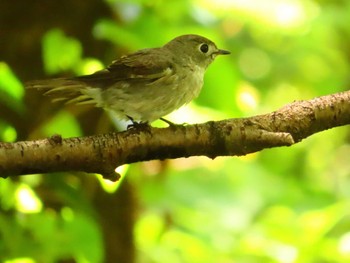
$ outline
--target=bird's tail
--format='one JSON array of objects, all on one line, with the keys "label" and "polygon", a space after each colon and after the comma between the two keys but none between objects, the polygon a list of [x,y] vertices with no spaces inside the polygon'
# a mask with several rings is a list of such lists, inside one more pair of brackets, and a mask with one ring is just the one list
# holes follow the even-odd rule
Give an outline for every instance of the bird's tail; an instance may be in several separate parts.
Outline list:
[{"label": "bird's tail", "polygon": [[86,84],[80,81],[72,79],[66,78],[55,78],[57,79],[38,80],[30,81],[24,84],[27,89],[36,89],[44,92],[44,96],[45,95],[52,97],[52,102],[64,101],[68,103],[86,104],[93,103],[92,98],[82,93],[82,89],[86,88]]}]

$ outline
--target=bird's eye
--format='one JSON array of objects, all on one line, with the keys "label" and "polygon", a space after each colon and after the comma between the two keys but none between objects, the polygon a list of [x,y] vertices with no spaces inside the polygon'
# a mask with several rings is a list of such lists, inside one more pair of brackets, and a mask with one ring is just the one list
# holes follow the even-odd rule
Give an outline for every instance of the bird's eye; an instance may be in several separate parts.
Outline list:
[{"label": "bird's eye", "polygon": [[200,51],[203,53],[207,53],[209,49],[209,46],[208,45],[204,43],[205,44],[201,44],[200,47]]}]

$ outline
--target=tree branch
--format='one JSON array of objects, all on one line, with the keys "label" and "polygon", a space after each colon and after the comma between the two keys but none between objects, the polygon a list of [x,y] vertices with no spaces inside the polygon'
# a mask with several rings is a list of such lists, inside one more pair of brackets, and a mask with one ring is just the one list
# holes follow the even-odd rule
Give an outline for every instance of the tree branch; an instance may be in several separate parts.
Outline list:
[{"label": "tree branch", "polygon": [[245,118],[240,118],[185,126],[179,125],[162,128],[132,129],[122,132],[75,138],[62,139],[60,135],[55,135],[47,139],[9,143],[0,142],[0,176],[4,178],[9,176],[64,171],[79,171],[102,174],[104,178],[115,181],[119,179],[119,175],[115,172],[115,168],[124,164],[150,160],[196,156],[204,155],[213,158],[220,156],[238,156],[259,151],[263,149],[281,146],[289,146],[315,133],[334,127],[350,124],[350,90],[341,93],[320,97],[306,101],[297,101],[287,105],[272,113]]}]

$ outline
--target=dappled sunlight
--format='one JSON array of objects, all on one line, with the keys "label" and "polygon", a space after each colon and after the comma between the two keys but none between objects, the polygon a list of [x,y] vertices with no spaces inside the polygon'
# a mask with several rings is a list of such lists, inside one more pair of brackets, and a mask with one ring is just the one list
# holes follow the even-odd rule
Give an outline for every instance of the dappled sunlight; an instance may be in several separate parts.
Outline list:
[{"label": "dappled sunlight", "polygon": [[43,205],[41,201],[37,196],[33,190],[25,184],[22,184],[17,188],[16,193],[16,207],[19,212],[26,213],[37,213],[41,211]]},{"label": "dappled sunlight", "polygon": [[218,11],[223,16],[227,15],[231,12],[235,12],[237,17],[241,16],[254,22],[259,22],[276,28],[287,29],[300,28],[313,18],[318,14],[318,9],[316,4],[311,2],[304,2],[296,0],[262,0],[260,1],[250,0],[197,0],[198,4],[203,6],[210,10]]},{"label": "dappled sunlight", "polygon": [[23,257],[19,258],[17,258],[9,260],[5,260],[4,263],[36,263],[37,261],[31,258]]},{"label": "dappled sunlight", "polygon": [[265,77],[266,77],[266,75],[270,73],[271,67],[271,61],[266,52],[263,52],[265,51],[254,48],[246,48],[240,53],[238,61],[238,64],[245,77],[249,79],[259,79]]},{"label": "dappled sunlight", "polygon": [[239,108],[244,112],[249,112],[247,113],[255,112],[259,105],[260,101],[260,93],[258,89],[250,84],[250,83],[245,82],[241,82],[239,85],[237,92],[237,96],[236,101]]},{"label": "dappled sunlight", "polygon": [[[219,120],[229,117],[224,113],[211,108],[197,105],[195,103],[191,103],[188,105],[186,105],[164,117],[166,119],[178,124],[186,124],[203,123],[209,121],[215,120]],[[159,123],[162,121],[156,121]],[[169,126],[166,123],[165,126]]]},{"label": "dappled sunlight", "polygon": [[104,65],[99,60],[91,58],[88,58],[83,61],[82,66],[81,74],[85,75],[94,73],[100,70],[104,69]]},{"label": "dappled sunlight", "polygon": [[309,90],[305,86],[305,89],[301,89],[302,87],[294,85],[290,83],[286,82],[279,82],[281,83],[276,83],[276,85],[267,91],[265,93],[265,99],[262,101],[261,106],[264,109],[262,110],[267,112],[276,110],[281,107],[296,100],[300,100],[304,98],[310,98]]},{"label": "dappled sunlight", "polygon": [[7,142],[12,142],[16,141],[17,137],[17,132],[15,128],[11,126],[5,126],[7,127],[3,127],[3,128],[0,132],[0,141]]},{"label": "dappled sunlight", "polygon": [[114,182],[109,180],[104,179],[101,175],[97,174],[96,175],[96,176],[100,183],[102,188],[107,192],[110,193],[114,193],[119,188],[123,181],[130,167],[129,163],[124,165],[120,166],[115,169],[115,173],[116,171],[121,177],[118,181]]},{"label": "dappled sunlight", "polygon": [[295,1],[288,0],[290,1],[277,1],[276,3],[276,7],[273,14],[275,20],[277,24],[283,27],[294,27],[301,26],[303,23],[307,18],[303,7],[301,2],[293,0]]},{"label": "dappled sunlight", "polygon": [[340,237],[340,239],[338,245],[339,252],[341,253],[349,259],[350,259],[350,232],[348,232],[346,233]]}]

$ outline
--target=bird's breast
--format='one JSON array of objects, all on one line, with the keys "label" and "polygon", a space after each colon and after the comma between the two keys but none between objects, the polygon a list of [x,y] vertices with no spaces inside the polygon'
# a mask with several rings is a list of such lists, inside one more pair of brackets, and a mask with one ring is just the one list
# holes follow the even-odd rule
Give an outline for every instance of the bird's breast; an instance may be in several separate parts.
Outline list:
[{"label": "bird's breast", "polygon": [[185,78],[183,80],[183,88],[182,86],[183,97],[185,102],[184,104],[188,103],[195,98],[198,97],[199,94],[203,85],[204,71],[206,71],[202,68],[196,65],[195,65],[191,67],[190,67],[187,73]]}]

